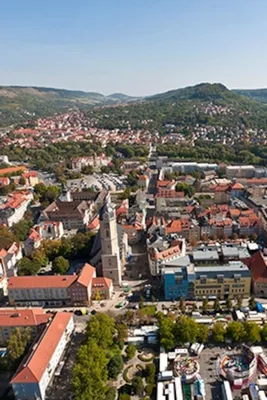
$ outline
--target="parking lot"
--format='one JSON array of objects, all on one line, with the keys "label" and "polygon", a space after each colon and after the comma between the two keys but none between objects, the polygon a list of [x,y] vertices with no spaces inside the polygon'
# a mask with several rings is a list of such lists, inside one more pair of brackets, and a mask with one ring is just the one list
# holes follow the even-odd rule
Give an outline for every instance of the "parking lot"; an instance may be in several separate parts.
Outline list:
[{"label": "parking lot", "polygon": [[224,351],[218,347],[214,347],[212,348],[205,348],[202,352],[198,360],[200,365],[200,373],[205,383],[206,395],[206,400],[214,400],[218,399],[218,400],[222,399],[222,394],[220,377],[218,375],[216,370],[216,366],[217,354],[220,353],[220,354]]}]

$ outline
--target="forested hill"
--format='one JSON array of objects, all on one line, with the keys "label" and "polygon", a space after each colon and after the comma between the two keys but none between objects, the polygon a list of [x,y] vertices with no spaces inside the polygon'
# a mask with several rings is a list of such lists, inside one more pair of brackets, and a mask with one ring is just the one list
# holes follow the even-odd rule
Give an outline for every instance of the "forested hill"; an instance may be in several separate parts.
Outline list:
[{"label": "forested hill", "polygon": [[0,126],[4,126],[25,121],[32,118],[53,115],[54,113],[67,111],[68,109],[76,107],[81,108],[89,108],[95,105],[109,105],[121,103],[125,103],[136,100],[136,98],[119,93],[113,94],[106,96],[102,94],[93,92],[88,92],[51,88],[12,86],[0,86]]},{"label": "forested hill", "polygon": [[[36,87],[22,87],[12,86],[6,87],[0,86],[0,126],[5,126],[13,124],[19,124],[37,117],[48,116],[74,108],[85,109],[90,117],[96,117],[99,127],[110,128],[127,128],[129,121],[133,128],[141,128],[145,126],[150,129],[157,129],[160,133],[165,125],[172,124],[179,127],[192,126],[196,124],[234,127],[242,125],[249,128],[258,128],[267,129],[267,105],[263,104],[265,95],[267,100],[267,89],[251,91],[230,91],[223,85],[219,83],[214,84],[203,83],[193,86],[174,90],[144,98],[131,97],[121,93],[116,93],[106,96],[99,93]],[[123,105],[123,107],[114,107],[114,105]],[[254,100],[258,97],[261,102]],[[104,113],[102,106],[106,107]]]},{"label": "forested hill", "polygon": [[197,85],[179,89],[177,89],[155,95],[147,98],[149,100],[156,101],[154,100],[169,101],[193,100],[210,101],[221,101],[227,103],[240,100],[239,96],[229,90],[223,85],[219,83],[212,84],[208,83],[202,83]]},{"label": "forested hill", "polygon": [[154,129],[162,133],[166,132],[165,125],[173,125],[177,128],[183,128],[187,129],[197,125],[205,125],[225,127],[234,127],[257,128],[267,130],[267,106],[261,103],[238,94],[234,93],[221,84],[214,84],[205,83],[194,86],[170,91],[146,98],[141,101],[121,107],[111,108],[106,107],[104,113],[102,108],[95,110],[89,110],[88,115],[97,119],[99,127],[110,129],[118,128],[122,128],[126,129],[129,124],[134,128],[146,128],[152,130]]},{"label": "forested hill", "polygon": [[265,103],[267,103],[267,89],[255,89],[247,90],[237,89],[232,91],[234,92],[234,93],[245,96],[251,99]]}]

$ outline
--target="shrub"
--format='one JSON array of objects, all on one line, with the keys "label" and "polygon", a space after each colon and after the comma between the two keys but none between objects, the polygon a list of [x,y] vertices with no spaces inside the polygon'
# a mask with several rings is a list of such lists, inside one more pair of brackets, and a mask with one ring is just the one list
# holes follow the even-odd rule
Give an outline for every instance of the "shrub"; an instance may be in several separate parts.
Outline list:
[{"label": "shrub", "polygon": [[132,382],[131,381],[128,377],[128,372],[132,366],[127,366],[129,367],[126,367],[123,373],[123,379],[128,383]]}]

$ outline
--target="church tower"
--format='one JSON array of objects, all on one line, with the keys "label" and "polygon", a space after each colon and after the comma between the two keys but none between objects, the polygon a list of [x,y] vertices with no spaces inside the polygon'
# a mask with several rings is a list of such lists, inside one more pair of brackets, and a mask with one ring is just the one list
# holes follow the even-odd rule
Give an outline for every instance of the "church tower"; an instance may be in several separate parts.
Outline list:
[{"label": "church tower", "polygon": [[103,276],[112,279],[114,285],[121,285],[121,265],[119,244],[118,239],[117,224],[115,211],[110,202],[106,202],[103,207],[100,213],[100,228],[101,250],[102,272]]}]

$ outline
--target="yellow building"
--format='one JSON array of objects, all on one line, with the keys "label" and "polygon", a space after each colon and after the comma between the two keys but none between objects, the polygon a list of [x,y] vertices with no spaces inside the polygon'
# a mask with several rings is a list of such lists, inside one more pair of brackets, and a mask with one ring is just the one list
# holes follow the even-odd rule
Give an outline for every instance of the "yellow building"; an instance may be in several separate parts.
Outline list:
[{"label": "yellow building", "polygon": [[195,273],[194,290],[195,298],[210,297],[214,297],[222,299],[228,298],[235,298],[240,296],[245,297],[249,297],[251,288],[251,273],[248,267],[241,261],[231,261],[227,264],[223,265],[211,265],[203,267],[195,267]]}]

